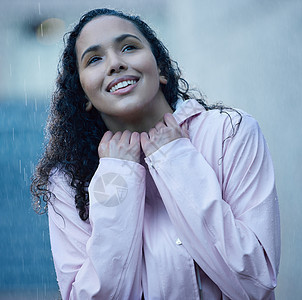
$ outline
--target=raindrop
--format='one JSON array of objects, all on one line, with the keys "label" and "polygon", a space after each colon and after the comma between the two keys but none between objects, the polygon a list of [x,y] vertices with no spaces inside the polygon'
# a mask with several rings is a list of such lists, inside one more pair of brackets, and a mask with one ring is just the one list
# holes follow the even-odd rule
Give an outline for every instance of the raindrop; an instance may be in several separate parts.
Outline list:
[{"label": "raindrop", "polygon": [[30,161],[30,171],[32,175],[34,172],[34,167],[35,169],[33,161]]},{"label": "raindrop", "polygon": [[12,138],[14,142],[14,128],[12,128]]},{"label": "raindrop", "polygon": [[41,23],[40,26],[40,34],[42,38],[44,36],[43,29],[43,23]]},{"label": "raindrop", "polygon": [[23,176],[24,178],[23,179],[27,186],[27,181],[26,170],[24,166],[23,171]]}]

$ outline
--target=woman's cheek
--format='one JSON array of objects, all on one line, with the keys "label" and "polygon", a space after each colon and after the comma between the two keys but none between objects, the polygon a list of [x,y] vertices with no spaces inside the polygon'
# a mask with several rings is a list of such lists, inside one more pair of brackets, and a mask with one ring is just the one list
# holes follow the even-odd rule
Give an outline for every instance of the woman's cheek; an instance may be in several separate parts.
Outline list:
[{"label": "woman's cheek", "polygon": [[87,96],[90,98],[94,93],[93,90],[94,92],[94,87],[95,83],[91,77],[91,79],[88,77],[89,78],[81,79],[80,80],[82,88]]}]

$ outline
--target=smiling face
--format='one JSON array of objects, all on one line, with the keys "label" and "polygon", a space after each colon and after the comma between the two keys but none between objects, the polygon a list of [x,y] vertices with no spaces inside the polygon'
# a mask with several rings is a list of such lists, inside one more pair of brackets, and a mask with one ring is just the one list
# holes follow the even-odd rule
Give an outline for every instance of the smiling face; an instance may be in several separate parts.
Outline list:
[{"label": "smiling face", "polygon": [[78,68],[81,85],[87,97],[95,108],[100,112],[105,120],[111,117],[131,118],[148,113],[156,114],[156,107],[161,107],[160,103],[166,101],[164,96],[160,87],[160,83],[165,84],[167,80],[162,76],[148,42],[141,33],[130,21],[114,16],[102,16],[94,19],[84,26],[76,42],[76,48]]}]

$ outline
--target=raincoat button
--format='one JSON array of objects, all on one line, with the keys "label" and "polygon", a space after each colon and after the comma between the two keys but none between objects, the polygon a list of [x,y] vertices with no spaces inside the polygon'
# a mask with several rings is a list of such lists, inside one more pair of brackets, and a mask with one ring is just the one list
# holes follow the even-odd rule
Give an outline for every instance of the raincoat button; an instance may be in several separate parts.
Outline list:
[{"label": "raincoat button", "polygon": [[176,244],[178,245],[182,245],[182,243],[179,238],[176,240]]}]

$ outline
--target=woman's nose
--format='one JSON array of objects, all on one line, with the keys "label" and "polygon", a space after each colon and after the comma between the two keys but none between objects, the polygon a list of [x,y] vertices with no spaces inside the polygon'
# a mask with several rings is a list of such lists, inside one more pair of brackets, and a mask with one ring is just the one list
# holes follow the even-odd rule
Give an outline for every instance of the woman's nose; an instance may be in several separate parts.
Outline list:
[{"label": "woman's nose", "polygon": [[109,53],[107,57],[108,61],[108,75],[113,75],[114,73],[118,73],[122,71],[127,70],[127,65],[120,55],[119,55],[115,53],[111,53],[110,55]]}]

